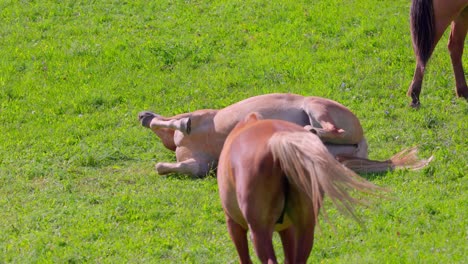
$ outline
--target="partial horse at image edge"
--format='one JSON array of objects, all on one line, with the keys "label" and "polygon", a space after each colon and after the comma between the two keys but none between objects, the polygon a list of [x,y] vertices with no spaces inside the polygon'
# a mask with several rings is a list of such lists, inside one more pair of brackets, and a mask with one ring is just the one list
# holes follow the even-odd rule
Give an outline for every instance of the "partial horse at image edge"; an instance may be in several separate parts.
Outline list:
[{"label": "partial horse at image edge", "polygon": [[421,91],[425,68],[427,63],[440,39],[448,26],[451,24],[451,31],[448,46],[452,63],[456,84],[456,96],[468,99],[468,88],[465,77],[462,62],[462,56],[464,48],[464,43],[468,28],[468,0],[412,0],[412,4],[410,12],[410,23],[413,46],[417,61],[412,82],[406,94],[412,98],[411,106],[415,108],[420,107],[420,101],[419,96]]}]

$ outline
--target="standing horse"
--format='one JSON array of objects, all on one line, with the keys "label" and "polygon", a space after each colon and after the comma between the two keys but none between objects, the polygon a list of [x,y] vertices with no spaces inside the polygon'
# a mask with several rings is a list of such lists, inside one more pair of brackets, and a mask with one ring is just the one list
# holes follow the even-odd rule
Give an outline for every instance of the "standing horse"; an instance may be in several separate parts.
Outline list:
[{"label": "standing horse", "polygon": [[334,159],[317,135],[308,132],[298,125],[280,120],[259,120],[254,113],[244,121],[239,123],[232,131],[227,138],[220,156],[217,177],[221,201],[224,209],[229,233],[237,249],[241,263],[251,263],[246,233],[250,230],[255,251],[262,263],[277,263],[272,242],[273,231],[278,231],[282,242],[286,263],[306,263],[313,246],[314,229],[318,219],[319,210],[322,206],[324,194],[328,195],[338,208],[352,213],[352,204],[357,201],[346,192],[349,188],[372,193],[377,187],[361,178]]},{"label": "standing horse", "polygon": [[410,14],[412,39],[414,51],[417,59],[417,63],[412,82],[406,94],[412,98],[411,106],[417,108],[420,104],[419,97],[421,90],[425,67],[435,47],[448,26],[451,22],[451,31],[448,46],[450,54],[456,82],[456,93],[458,97],[463,97],[468,99],[468,89],[462,64],[462,56],[464,47],[464,43],[468,28],[468,0],[412,0],[412,4]]},{"label": "standing horse", "polygon": [[323,98],[310,96],[306,97],[294,94],[277,93],[257,96],[249,98],[226,107],[220,110],[204,109],[169,117],[164,117],[147,111],[139,113],[139,118],[142,125],[149,128],[161,139],[164,146],[176,153],[177,163],[160,162],[156,163],[156,169],[159,174],[178,173],[199,177],[204,176],[217,164],[225,139],[238,122],[242,121],[249,113],[256,112],[266,119],[276,119],[288,121],[301,126],[305,129],[318,135],[325,144],[330,152],[352,169],[358,172],[379,172],[394,169],[400,167],[407,167],[415,169],[424,167],[427,162],[416,158],[416,148],[383,162],[367,160],[367,145],[359,119],[348,109],[337,102]]}]

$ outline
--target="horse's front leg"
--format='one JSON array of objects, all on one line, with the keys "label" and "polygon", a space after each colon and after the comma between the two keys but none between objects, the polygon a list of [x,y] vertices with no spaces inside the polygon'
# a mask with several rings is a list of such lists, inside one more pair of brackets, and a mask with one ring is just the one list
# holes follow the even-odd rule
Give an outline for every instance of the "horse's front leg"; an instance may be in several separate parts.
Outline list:
[{"label": "horse's front leg", "polygon": [[452,23],[451,28],[451,32],[448,44],[448,47],[450,54],[456,82],[456,93],[458,97],[463,97],[468,99],[468,89],[464,73],[462,62],[462,58],[465,40],[468,28],[468,8],[455,20]]},{"label": "horse's front leg", "polygon": [[182,162],[172,163],[161,162],[157,163],[155,167],[158,174],[163,175],[171,173],[177,173],[182,174],[189,175],[193,177],[202,177],[207,175],[209,171],[210,167],[208,163],[201,162],[194,159],[189,159]]},{"label": "horse's front leg", "polygon": [[160,128],[167,128],[180,131],[186,135],[190,134],[191,130],[191,121],[190,117],[174,118],[163,118],[160,116],[148,111],[139,113],[139,119],[142,125],[146,127],[151,128],[152,130]]}]

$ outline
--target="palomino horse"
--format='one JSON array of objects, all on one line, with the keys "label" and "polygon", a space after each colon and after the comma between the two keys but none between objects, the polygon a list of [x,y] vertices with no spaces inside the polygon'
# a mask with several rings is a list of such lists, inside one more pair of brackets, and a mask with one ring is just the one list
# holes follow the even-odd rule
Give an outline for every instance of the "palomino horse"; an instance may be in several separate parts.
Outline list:
[{"label": "palomino horse", "polygon": [[347,193],[347,189],[354,189],[367,192],[374,192],[378,187],[360,177],[334,159],[320,139],[315,134],[307,132],[301,126],[281,120],[257,120],[256,114],[252,114],[244,121],[239,123],[232,131],[227,138],[220,156],[217,177],[220,196],[225,213],[229,233],[236,247],[241,263],[251,263],[246,232],[250,230],[255,251],[262,263],[277,263],[272,242],[273,231],[278,231],[282,241],[285,258],[285,263],[306,263],[313,246],[314,231],[318,218],[319,211],[323,204],[323,194],[328,195],[338,208],[352,213],[352,204],[357,201]]},{"label": "palomino horse", "polygon": [[348,109],[335,101],[318,97],[308,97],[292,94],[267,94],[249,98],[219,110],[203,109],[166,118],[147,111],[139,113],[139,118],[142,125],[149,128],[161,139],[164,146],[176,153],[177,163],[160,162],[156,164],[156,169],[159,174],[177,173],[200,177],[205,176],[211,168],[216,166],[223,145],[227,136],[238,122],[243,120],[250,113],[254,111],[266,119],[277,119],[292,122],[318,135],[325,144],[330,152],[355,171],[377,172],[402,167],[417,168],[422,167],[428,162],[424,161],[418,161],[415,155],[416,149],[410,151],[386,161],[380,162],[367,160],[367,144],[363,134],[363,130],[357,117]]},{"label": "palomino horse", "polygon": [[407,95],[412,97],[411,107],[418,107],[420,104],[419,97],[421,90],[425,67],[434,49],[447,27],[451,22],[451,32],[448,45],[456,82],[456,95],[468,99],[468,89],[462,64],[462,56],[464,47],[464,43],[468,28],[468,0],[412,0],[412,4],[410,13],[412,38],[414,50],[417,60],[416,68],[412,82],[408,90]]}]

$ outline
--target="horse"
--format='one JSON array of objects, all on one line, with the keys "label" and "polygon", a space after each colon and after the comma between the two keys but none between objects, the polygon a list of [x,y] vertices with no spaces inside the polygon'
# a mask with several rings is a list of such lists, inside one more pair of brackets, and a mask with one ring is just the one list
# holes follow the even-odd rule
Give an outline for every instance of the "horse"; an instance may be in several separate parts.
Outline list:
[{"label": "horse", "polygon": [[164,117],[149,111],[140,112],[138,117],[143,126],[149,128],[159,137],[166,148],[175,152],[177,163],[160,162],[156,163],[156,172],[161,175],[172,173],[186,174],[195,177],[202,177],[208,174],[211,169],[216,167],[225,139],[237,123],[241,121],[251,112],[255,112],[267,119],[276,119],[288,121],[301,126],[306,130],[316,134],[325,144],[329,151],[338,159],[352,169],[358,172],[378,172],[406,167],[413,169],[423,168],[428,161],[416,159],[417,148],[413,148],[386,161],[376,161],[368,160],[368,148],[359,119],[347,108],[337,102],[325,98],[285,93],[274,93],[251,97],[219,110],[211,109],[203,109],[170,117]]},{"label": "horse", "polygon": [[347,193],[347,188],[372,193],[379,188],[360,177],[337,161],[329,152],[318,136],[305,130],[296,124],[281,120],[260,120],[254,112],[235,127],[228,136],[221,153],[217,173],[218,188],[230,236],[236,247],[241,263],[252,263],[249,254],[247,232],[251,232],[255,252],[262,263],[277,263],[272,241],[273,231],[279,232],[283,247],[286,263],[306,263],[313,246],[315,226],[317,222],[319,211],[323,204],[323,195],[328,195],[338,208],[352,214],[353,205],[357,200]]},{"label": "horse", "polygon": [[462,56],[464,47],[464,43],[468,28],[468,0],[412,0],[412,4],[410,14],[410,23],[413,47],[416,58],[416,67],[412,81],[406,95],[412,98],[411,106],[415,108],[420,107],[420,102],[419,97],[421,90],[425,67],[436,46],[449,24],[451,24],[451,31],[448,44],[451,60],[456,82],[456,93],[458,97],[462,97],[468,100],[468,89],[462,64]]}]

